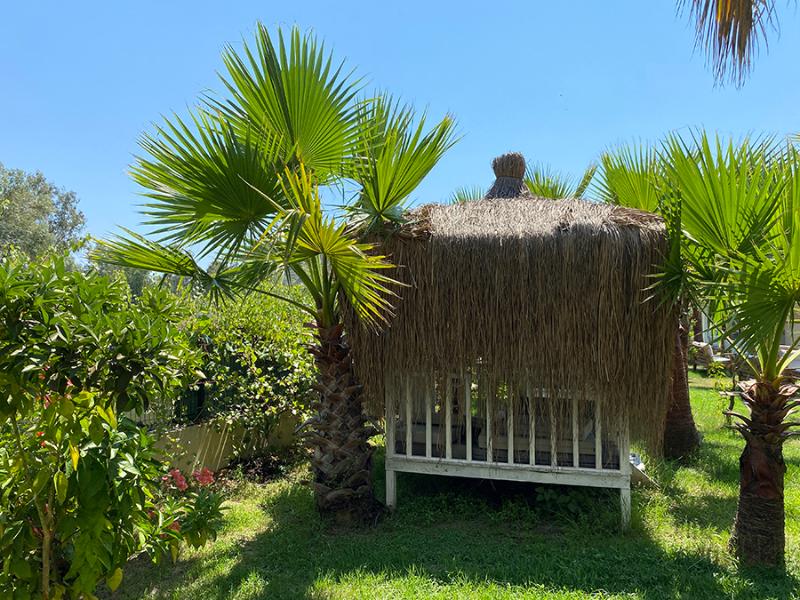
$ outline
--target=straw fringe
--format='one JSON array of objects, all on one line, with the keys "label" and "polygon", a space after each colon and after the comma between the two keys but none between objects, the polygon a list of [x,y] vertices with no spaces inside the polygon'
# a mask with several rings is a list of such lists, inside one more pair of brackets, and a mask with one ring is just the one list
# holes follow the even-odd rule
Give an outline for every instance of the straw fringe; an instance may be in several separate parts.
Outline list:
[{"label": "straw fringe", "polygon": [[[675,313],[668,305],[646,300],[650,279],[668,248],[663,221],[649,213],[581,201],[521,198],[501,200],[493,199],[448,206],[428,205],[409,214],[412,228],[385,241],[382,249],[397,266],[392,276],[409,286],[397,289],[396,314],[379,334],[360,326],[352,313],[346,316],[359,379],[364,384],[368,411],[376,416],[383,413],[385,377],[405,373],[423,374],[433,381],[437,373],[461,371],[464,367],[479,368],[493,381],[531,381],[560,398],[571,394],[602,398],[606,427],[613,431],[629,420],[633,435],[654,450],[659,447],[667,407]],[[562,412],[569,403],[553,399],[550,403]]]}]

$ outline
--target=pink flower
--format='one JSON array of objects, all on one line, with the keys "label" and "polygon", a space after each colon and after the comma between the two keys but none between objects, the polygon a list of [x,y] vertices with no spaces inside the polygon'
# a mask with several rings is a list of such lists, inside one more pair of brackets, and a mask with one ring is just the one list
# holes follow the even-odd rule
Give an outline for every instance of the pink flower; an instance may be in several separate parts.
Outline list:
[{"label": "pink flower", "polygon": [[67,378],[66,381],[66,386],[69,387],[74,387],[74,385],[70,378]]},{"label": "pink flower", "polygon": [[195,471],[193,474],[194,479],[202,486],[208,485],[214,482],[214,477],[213,472],[206,467],[204,467],[199,471]]},{"label": "pink flower", "polygon": [[185,478],[179,469],[172,469],[169,473],[173,480],[177,489],[181,491],[185,491],[188,487],[188,485]]}]

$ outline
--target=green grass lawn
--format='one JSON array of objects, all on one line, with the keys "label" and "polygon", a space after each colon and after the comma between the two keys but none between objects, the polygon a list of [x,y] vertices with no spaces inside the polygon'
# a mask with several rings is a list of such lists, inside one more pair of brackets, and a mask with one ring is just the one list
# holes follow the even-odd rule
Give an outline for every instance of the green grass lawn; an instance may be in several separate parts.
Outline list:
[{"label": "green grass lawn", "polygon": [[[400,475],[398,510],[372,529],[356,532],[335,531],[322,525],[314,509],[305,466],[268,485],[243,484],[229,502],[225,529],[217,542],[198,551],[186,551],[175,566],[154,567],[143,561],[132,562],[116,598],[158,599],[355,598],[701,598],[800,598],[800,442],[786,446],[787,571],[740,571],[725,550],[736,506],[739,455],[743,442],[736,434],[723,429],[722,402],[708,380],[692,374],[694,415],[706,438],[701,451],[686,465],[648,463],[648,469],[659,481],[659,489],[634,491],[632,529],[623,535],[618,531],[618,495],[601,490],[579,490]],[[382,493],[382,472],[378,472],[378,493]]]}]

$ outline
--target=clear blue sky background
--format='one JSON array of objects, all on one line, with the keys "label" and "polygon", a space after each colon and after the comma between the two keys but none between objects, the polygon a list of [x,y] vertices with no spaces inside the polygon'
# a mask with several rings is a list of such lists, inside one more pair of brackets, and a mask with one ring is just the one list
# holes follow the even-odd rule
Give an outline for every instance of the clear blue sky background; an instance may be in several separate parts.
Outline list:
[{"label": "clear blue sky background", "polygon": [[800,131],[798,108],[800,101],[800,14],[781,5],[781,32],[757,61],[755,72],[743,89],[715,87],[702,55],[693,51],[693,30],[686,18],[677,16],[674,0],[576,0],[509,2],[315,2],[43,1],[5,2],[0,12],[0,161],[9,167],[43,171],[56,184],[78,192],[91,234],[104,237],[118,226],[139,223],[137,189],[126,174],[140,134],[164,113],[185,111],[205,90],[220,88],[217,78],[223,46],[251,37],[257,19],[271,27],[296,24],[313,30],[340,56],[368,77],[374,87],[391,91],[436,116],[453,112],[464,137],[413,196],[415,201],[443,201],[456,186],[491,183],[490,158],[503,151],[520,150],[532,161],[544,162],[576,175],[606,147],[623,141],[656,139],[667,131],[701,126],[735,136],[749,132],[790,133]]}]

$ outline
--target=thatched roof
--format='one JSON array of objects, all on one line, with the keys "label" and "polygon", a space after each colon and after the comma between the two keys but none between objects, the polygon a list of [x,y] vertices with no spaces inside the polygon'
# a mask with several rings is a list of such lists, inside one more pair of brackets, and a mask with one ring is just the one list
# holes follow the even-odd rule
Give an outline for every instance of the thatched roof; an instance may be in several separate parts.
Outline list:
[{"label": "thatched roof", "polygon": [[349,328],[358,374],[365,388],[371,413],[382,413],[384,376],[388,373],[430,373],[455,372],[478,363],[498,380],[527,378],[548,389],[602,397],[607,417],[629,418],[635,434],[656,445],[667,406],[671,358],[676,322],[672,308],[648,297],[647,288],[668,246],[663,221],[653,214],[575,199],[553,200],[530,197],[520,178],[497,169],[498,161],[506,160],[521,175],[517,159],[496,159],[497,181],[492,191],[518,189],[516,198],[488,197],[478,201],[452,205],[426,205],[409,214],[413,235],[396,235],[386,242],[383,249],[399,267],[392,275],[409,286],[400,289],[394,317],[382,333],[371,332],[351,322]]}]

